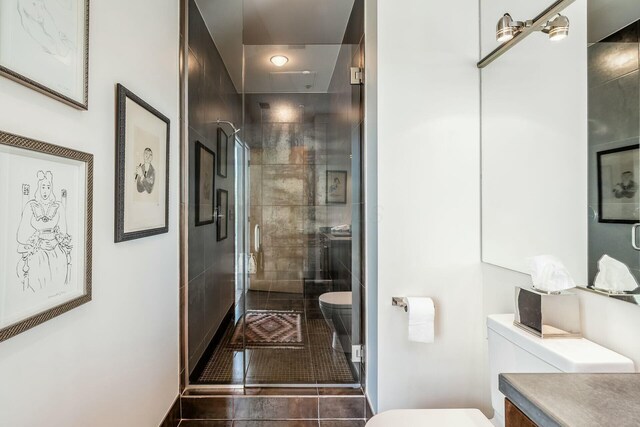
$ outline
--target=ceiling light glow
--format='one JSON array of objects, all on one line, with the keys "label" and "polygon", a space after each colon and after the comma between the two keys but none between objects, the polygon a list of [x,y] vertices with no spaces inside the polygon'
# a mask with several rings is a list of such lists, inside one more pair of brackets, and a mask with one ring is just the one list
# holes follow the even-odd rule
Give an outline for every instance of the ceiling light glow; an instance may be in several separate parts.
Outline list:
[{"label": "ceiling light glow", "polygon": [[275,66],[280,67],[284,66],[289,60],[286,56],[280,55],[275,55],[270,58],[270,62],[274,64]]}]

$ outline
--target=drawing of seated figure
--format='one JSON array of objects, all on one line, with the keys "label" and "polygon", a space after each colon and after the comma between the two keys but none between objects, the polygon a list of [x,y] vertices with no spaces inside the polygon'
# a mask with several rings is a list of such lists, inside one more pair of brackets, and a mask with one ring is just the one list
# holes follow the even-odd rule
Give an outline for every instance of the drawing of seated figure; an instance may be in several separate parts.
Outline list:
[{"label": "drawing of seated figure", "polygon": [[23,185],[23,197],[28,199],[24,205],[17,235],[18,247],[17,251],[21,256],[17,266],[17,274],[23,285],[23,290],[29,289],[34,292],[49,286],[57,286],[68,284],[70,279],[71,257],[71,237],[67,234],[66,213],[66,190],[61,191],[61,201],[57,201],[53,187],[53,176],[51,172],[37,171],[37,187],[33,198],[29,198],[29,185]]},{"label": "drawing of seated figure", "polygon": [[155,179],[155,170],[151,163],[153,159],[153,154],[151,148],[145,148],[144,153],[144,163],[139,164],[136,168],[136,172],[135,179],[136,179],[137,191],[141,193],[147,192],[145,193],[151,194],[153,190]]},{"label": "drawing of seated figure", "polygon": [[49,9],[49,6],[67,8],[63,5],[53,4],[52,0],[17,0],[17,6],[20,17],[20,23],[27,34],[46,52],[52,55],[64,63],[68,62],[70,53],[75,50],[74,44],[70,41],[67,35],[59,27],[54,16]]}]

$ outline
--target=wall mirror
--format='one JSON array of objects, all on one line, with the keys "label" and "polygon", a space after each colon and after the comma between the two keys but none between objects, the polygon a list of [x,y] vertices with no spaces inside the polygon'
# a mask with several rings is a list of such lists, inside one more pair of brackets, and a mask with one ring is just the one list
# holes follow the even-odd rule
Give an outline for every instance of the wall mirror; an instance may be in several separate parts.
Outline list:
[{"label": "wall mirror", "polygon": [[[636,0],[577,0],[562,12],[571,22],[568,38],[555,42],[541,33],[531,35],[482,70],[482,203],[483,261],[528,274],[527,257],[550,253],[561,259],[579,286],[621,300],[640,303],[640,132],[640,9]],[[496,21],[506,13],[521,21],[534,17],[549,6],[549,0],[481,0],[482,57],[500,45],[496,40]]]}]

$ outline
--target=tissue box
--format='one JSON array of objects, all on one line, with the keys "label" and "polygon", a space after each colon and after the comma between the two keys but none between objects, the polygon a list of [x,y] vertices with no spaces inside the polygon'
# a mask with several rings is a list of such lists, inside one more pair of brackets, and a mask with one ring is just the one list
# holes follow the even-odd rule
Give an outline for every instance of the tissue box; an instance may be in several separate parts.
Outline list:
[{"label": "tissue box", "polygon": [[526,288],[517,287],[515,294],[515,309],[514,324],[519,327],[541,338],[566,338],[573,337],[578,338],[582,337],[580,323],[580,311],[578,295],[567,291],[555,294],[549,294]]}]

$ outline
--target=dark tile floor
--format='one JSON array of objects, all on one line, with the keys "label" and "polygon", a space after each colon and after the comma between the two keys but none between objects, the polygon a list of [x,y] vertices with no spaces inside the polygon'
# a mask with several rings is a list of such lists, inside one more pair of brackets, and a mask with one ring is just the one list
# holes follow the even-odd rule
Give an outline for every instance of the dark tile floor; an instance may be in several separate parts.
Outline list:
[{"label": "dark tile floor", "polygon": [[[332,333],[317,305],[317,297],[305,299],[303,294],[251,291],[246,294],[246,310],[288,310],[302,312],[302,327],[304,347],[269,347],[247,348],[244,354],[231,347],[229,343],[235,326],[231,324],[198,378],[199,384],[242,384],[246,365],[246,381],[248,385],[273,384],[354,384],[358,381],[354,375],[344,352],[335,350],[331,347]],[[240,318],[243,302],[238,305],[236,320]]]}]

